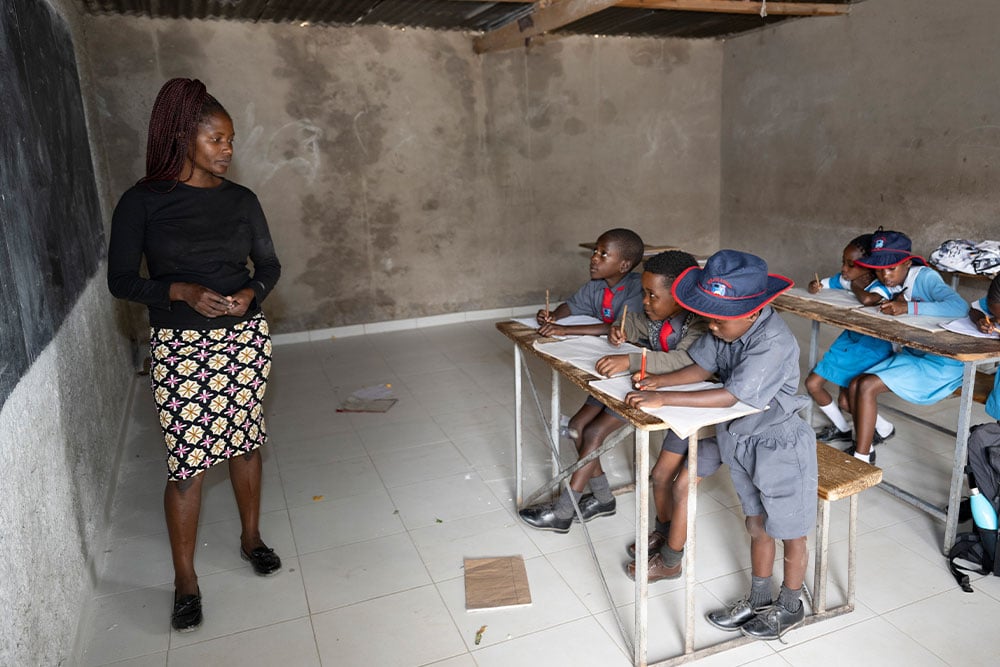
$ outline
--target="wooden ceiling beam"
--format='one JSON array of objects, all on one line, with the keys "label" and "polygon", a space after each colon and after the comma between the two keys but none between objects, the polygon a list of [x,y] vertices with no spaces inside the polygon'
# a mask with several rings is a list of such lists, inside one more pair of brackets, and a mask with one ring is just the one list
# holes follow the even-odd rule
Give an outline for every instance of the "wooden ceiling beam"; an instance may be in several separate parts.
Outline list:
[{"label": "wooden ceiling beam", "polygon": [[534,5],[531,13],[521,18],[475,38],[473,46],[476,53],[496,51],[523,46],[533,37],[552,31],[589,15],[618,4],[618,0],[538,0]]}]

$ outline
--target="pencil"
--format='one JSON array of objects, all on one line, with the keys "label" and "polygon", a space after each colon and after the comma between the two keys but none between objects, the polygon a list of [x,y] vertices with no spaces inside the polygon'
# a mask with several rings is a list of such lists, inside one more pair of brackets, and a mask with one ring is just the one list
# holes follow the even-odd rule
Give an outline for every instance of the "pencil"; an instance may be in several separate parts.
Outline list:
[{"label": "pencil", "polygon": [[640,376],[639,380],[641,381],[645,379],[646,373],[646,369],[647,349],[642,347],[641,356]]},{"label": "pencil", "polygon": [[813,275],[815,275],[815,279],[817,283],[817,284],[821,284],[821,282],[817,272]]},{"label": "pencil", "polygon": [[624,339],[625,333],[625,319],[627,315],[628,304],[624,304],[623,310],[620,331],[621,329],[621,335]]},{"label": "pencil", "polygon": [[992,323],[988,314],[984,314],[984,318],[986,322],[986,323],[990,328],[989,333],[992,333],[995,327],[994,323],[993,322]]},{"label": "pencil", "polygon": [[545,304],[545,317],[547,320],[550,316],[550,296],[549,289],[546,289]]}]

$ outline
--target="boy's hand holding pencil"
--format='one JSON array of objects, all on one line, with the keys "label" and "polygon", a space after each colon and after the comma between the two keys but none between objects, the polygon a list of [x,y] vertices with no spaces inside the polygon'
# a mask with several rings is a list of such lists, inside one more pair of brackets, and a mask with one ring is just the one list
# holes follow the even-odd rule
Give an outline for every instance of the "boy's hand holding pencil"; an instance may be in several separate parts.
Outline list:
[{"label": "boy's hand holding pencil", "polygon": [[810,282],[808,286],[808,292],[812,294],[816,294],[822,290],[822,283],[817,273],[815,273],[815,280]]},{"label": "boy's hand holding pencil", "polygon": [[608,337],[609,343],[615,346],[619,346],[627,340],[625,334],[625,318],[627,315],[627,304],[624,306],[622,318],[618,327],[612,325],[609,330]]}]

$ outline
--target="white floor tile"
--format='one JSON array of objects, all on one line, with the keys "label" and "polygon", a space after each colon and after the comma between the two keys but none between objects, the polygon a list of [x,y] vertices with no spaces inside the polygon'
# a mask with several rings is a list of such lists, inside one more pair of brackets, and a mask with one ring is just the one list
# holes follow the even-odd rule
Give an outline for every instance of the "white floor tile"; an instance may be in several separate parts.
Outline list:
[{"label": "white floor tile", "polygon": [[372,455],[372,460],[384,484],[390,488],[473,471],[472,467],[459,451],[449,441],[417,447],[408,448],[395,452],[383,452]]},{"label": "white floor tile", "polygon": [[304,554],[402,532],[404,528],[399,518],[398,513],[387,493],[383,489],[376,492],[337,500],[323,501],[288,509],[298,554]]},{"label": "white floor tile", "polygon": [[454,519],[482,514],[498,509],[501,505],[487,485],[474,473],[466,473],[388,489],[390,494],[400,513],[400,517],[408,529],[415,529]]},{"label": "white floor tile", "polygon": [[362,457],[321,464],[299,464],[283,466],[281,470],[281,478],[288,507],[296,507],[310,504],[320,500],[334,500],[362,494],[380,486],[379,475],[367,454]]},{"label": "white floor tile", "polygon": [[780,656],[794,667],[812,667],[829,663],[831,656],[836,656],[836,664],[893,665],[905,665],[909,667],[944,667],[947,663],[881,618],[874,618],[862,624],[851,625],[836,633],[825,635],[813,640],[780,651]]},{"label": "white floor tile", "polygon": [[426,568],[409,537],[404,533],[303,555],[300,560],[311,614],[429,584],[431,581]]},{"label": "white floor tile", "polygon": [[[576,621],[498,643],[491,644],[474,652],[478,667],[508,667],[515,664],[521,667],[547,667],[553,665],[572,665],[576,667],[604,667],[608,665],[628,664],[626,656],[595,620],[591,616]],[[490,631],[488,627],[484,640]]]},{"label": "white floor tile", "polygon": [[320,666],[320,661],[311,623],[307,617],[257,628],[173,649],[170,653],[170,667],[202,667],[206,665],[228,666],[249,665],[293,665],[297,667]]},{"label": "white floor tile", "polygon": [[313,623],[322,662],[329,665],[377,665],[381,667],[409,667],[426,664],[457,656],[466,651],[457,629],[434,586],[426,586],[313,615]]},{"label": "white floor tile", "polygon": [[170,614],[173,585],[135,590],[95,599],[83,661],[86,667],[96,666],[167,650],[169,646],[170,630]]}]

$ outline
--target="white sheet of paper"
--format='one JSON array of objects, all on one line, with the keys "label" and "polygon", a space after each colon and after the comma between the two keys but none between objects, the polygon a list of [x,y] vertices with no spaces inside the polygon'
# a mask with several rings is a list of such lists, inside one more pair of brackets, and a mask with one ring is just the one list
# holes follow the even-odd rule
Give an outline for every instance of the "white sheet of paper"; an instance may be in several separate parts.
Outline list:
[{"label": "white sheet of paper", "polygon": [[[725,408],[703,408],[670,406],[653,408],[640,408],[645,412],[658,418],[669,426],[680,438],[686,438],[701,427],[727,422],[736,418],[759,412],[761,411],[740,401],[733,406]],[[634,389],[629,376],[621,376],[602,380],[592,381],[589,385],[600,392],[622,401],[628,393]],[[695,391],[723,387],[720,383],[702,382],[665,388],[662,391]]]},{"label": "white sheet of paper", "polygon": [[995,332],[987,334],[980,331],[970,318],[966,317],[946,322],[942,324],[943,328],[948,331],[978,338],[1000,339],[1000,333]]},{"label": "white sheet of paper", "polygon": [[537,339],[534,344],[535,349],[541,353],[568,363],[595,376],[601,376],[596,369],[596,364],[598,360],[607,355],[626,354],[633,352],[641,352],[642,348],[629,343],[624,343],[617,347],[610,344],[605,336],[581,336],[555,342],[544,342]]},{"label": "white sheet of paper", "polygon": [[[556,324],[563,326],[581,326],[603,323],[600,319],[589,316],[581,315],[571,315],[556,321]],[[531,317],[527,318],[513,318],[514,321],[535,329],[539,327],[536,318]]]},{"label": "white sheet of paper", "polygon": [[861,307],[854,294],[846,290],[825,289],[816,294],[810,294],[806,288],[791,288],[787,293],[799,297],[840,307],[853,309],[857,313],[875,318],[904,324],[932,332],[942,331],[944,322],[949,321],[950,317],[939,317],[924,315],[902,315],[896,316],[885,314],[879,311],[877,306]]}]

